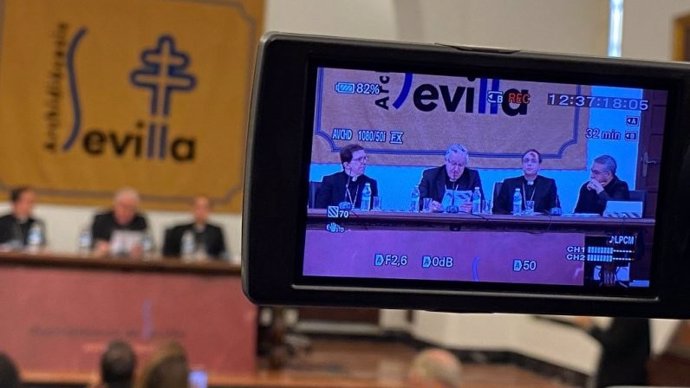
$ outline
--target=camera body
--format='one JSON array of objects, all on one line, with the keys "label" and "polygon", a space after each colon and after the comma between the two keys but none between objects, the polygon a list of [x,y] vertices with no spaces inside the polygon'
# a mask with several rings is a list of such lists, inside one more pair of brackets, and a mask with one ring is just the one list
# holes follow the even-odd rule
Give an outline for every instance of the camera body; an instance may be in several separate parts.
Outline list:
[{"label": "camera body", "polygon": [[262,38],[256,63],[249,124],[243,220],[243,282],[245,294],[257,304],[352,306],[466,312],[500,312],[688,318],[690,258],[690,165],[689,144],[690,70],[687,65],[521,52],[514,50],[372,41],[272,33]]}]

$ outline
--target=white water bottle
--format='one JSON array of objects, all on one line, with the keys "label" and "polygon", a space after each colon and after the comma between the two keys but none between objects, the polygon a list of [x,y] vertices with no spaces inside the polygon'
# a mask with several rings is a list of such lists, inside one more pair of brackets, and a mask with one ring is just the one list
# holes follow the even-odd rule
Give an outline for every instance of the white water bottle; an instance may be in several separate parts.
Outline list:
[{"label": "white water bottle", "polygon": [[522,196],[520,188],[516,188],[513,197],[513,207],[512,214],[515,215],[520,215],[522,212]]},{"label": "white water bottle", "polygon": [[43,232],[42,228],[39,224],[39,222],[33,222],[33,223],[28,232],[27,243],[27,251],[32,252],[38,252],[43,244]]},{"label": "white water bottle", "polygon": [[371,202],[372,192],[371,188],[370,183],[365,183],[365,185],[362,192],[361,204],[360,209],[362,211],[369,211],[371,207]]},{"label": "white water bottle", "polygon": [[155,251],[155,243],[152,234],[147,230],[144,234],[142,238],[142,243],[143,257],[148,260],[152,259],[154,255]]},{"label": "white water bottle", "polygon": [[472,196],[472,214],[481,214],[481,194],[480,189],[479,187],[475,187]]},{"label": "white water bottle", "polygon": [[415,185],[412,190],[410,205],[409,211],[412,212],[417,212],[419,211],[419,207],[420,193],[419,186]]},{"label": "white water bottle", "polygon": [[183,235],[181,242],[181,256],[184,261],[194,261],[194,255],[196,247],[195,246],[195,238],[193,232],[190,230],[186,230]]},{"label": "white water bottle", "polygon": [[78,238],[78,253],[83,256],[85,256],[89,254],[91,250],[92,242],[92,236],[91,231],[89,227],[84,227],[81,231]]}]

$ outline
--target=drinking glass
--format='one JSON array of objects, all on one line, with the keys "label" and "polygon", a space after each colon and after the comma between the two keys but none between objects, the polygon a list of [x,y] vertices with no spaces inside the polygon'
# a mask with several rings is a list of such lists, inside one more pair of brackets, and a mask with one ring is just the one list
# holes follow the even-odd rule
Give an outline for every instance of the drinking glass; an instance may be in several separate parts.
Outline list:
[{"label": "drinking glass", "polygon": [[373,206],[372,210],[376,211],[380,211],[383,209],[381,208],[382,204],[381,197],[379,196],[374,196],[373,199]]},{"label": "drinking glass", "polygon": [[423,198],[423,212],[431,212],[431,208],[432,198],[430,198],[426,197],[428,198]]},{"label": "drinking glass", "polygon": [[534,214],[534,210],[535,202],[533,201],[527,200],[529,201],[525,201],[525,214],[528,215],[532,215]]}]

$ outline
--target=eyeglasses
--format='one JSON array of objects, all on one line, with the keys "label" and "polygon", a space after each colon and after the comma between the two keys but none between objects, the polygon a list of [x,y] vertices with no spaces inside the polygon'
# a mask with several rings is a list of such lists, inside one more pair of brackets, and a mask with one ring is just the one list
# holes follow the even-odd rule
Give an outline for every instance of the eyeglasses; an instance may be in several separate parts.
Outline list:
[{"label": "eyeglasses", "polygon": [[352,161],[360,162],[364,162],[368,161],[368,156],[360,156],[362,157],[354,158],[353,157]]},{"label": "eyeglasses", "polygon": [[591,169],[591,173],[595,175],[600,175],[608,171],[602,171],[594,169]]}]

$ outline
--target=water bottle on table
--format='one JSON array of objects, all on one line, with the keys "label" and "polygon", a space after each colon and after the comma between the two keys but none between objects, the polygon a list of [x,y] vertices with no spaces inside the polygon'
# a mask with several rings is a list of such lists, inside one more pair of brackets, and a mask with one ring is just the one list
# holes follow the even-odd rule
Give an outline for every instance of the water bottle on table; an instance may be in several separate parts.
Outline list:
[{"label": "water bottle on table", "polygon": [[480,187],[475,187],[471,198],[472,206],[472,211],[471,209],[472,214],[481,214],[482,210],[481,197]]},{"label": "water bottle on table", "polygon": [[412,212],[418,212],[419,210],[420,191],[418,186],[416,185],[415,185],[412,190],[410,206],[409,211]]},{"label": "water bottle on table", "polygon": [[28,233],[27,242],[27,252],[38,252],[43,244],[44,239],[43,236],[43,230],[41,226],[38,222],[34,222],[30,228]]},{"label": "water bottle on table", "polygon": [[196,248],[195,245],[195,238],[193,232],[190,230],[186,230],[183,235],[181,242],[181,256],[184,261],[192,261],[196,258],[194,256]]},{"label": "water bottle on table", "polygon": [[91,250],[92,242],[92,236],[91,231],[89,227],[84,227],[80,232],[78,240],[78,252],[81,256],[85,256],[89,254]]},{"label": "water bottle on table", "polygon": [[522,196],[520,188],[516,188],[514,193],[513,196],[513,207],[512,214],[515,215],[520,215],[522,212]]},{"label": "water bottle on table", "polygon": [[152,234],[147,230],[144,234],[142,238],[142,243],[143,257],[145,260],[149,260],[153,258],[155,253],[155,243]]},{"label": "water bottle on table", "polygon": [[371,188],[370,183],[366,183],[362,192],[361,204],[360,209],[362,211],[369,211],[371,208],[371,202],[372,192]]}]

